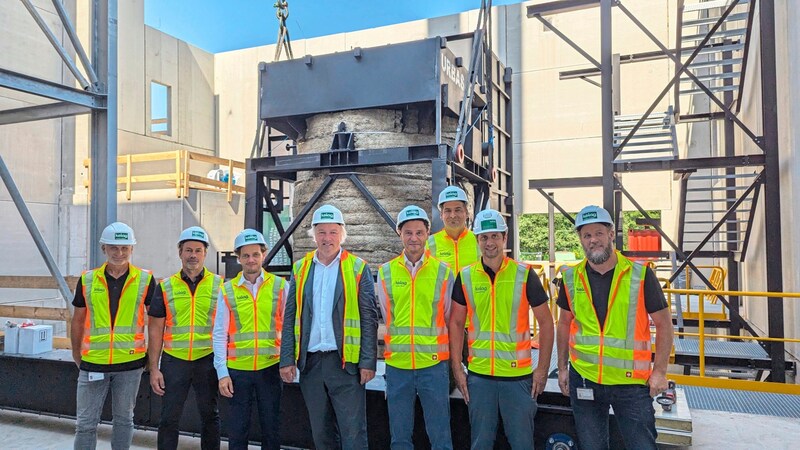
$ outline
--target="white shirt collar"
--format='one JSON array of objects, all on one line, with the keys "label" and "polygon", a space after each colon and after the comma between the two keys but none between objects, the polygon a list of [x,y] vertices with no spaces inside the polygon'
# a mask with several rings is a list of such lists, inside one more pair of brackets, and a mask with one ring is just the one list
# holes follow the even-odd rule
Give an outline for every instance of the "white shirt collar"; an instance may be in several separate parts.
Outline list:
[{"label": "white shirt collar", "polygon": [[[265,272],[263,268],[262,269],[254,284],[255,285],[259,284],[259,283],[264,281],[264,274]],[[244,276],[243,274],[240,278],[237,286],[241,286],[246,283],[249,283]]]},{"label": "white shirt collar", "polygon": [[419,260],[415,263],[412,263],[408,258],[404,251],[403,256],[405,265],[408,267],[408,266],[416,268],[421,266],[424,263],[425,259],[425,253],[423,253],[423,254]]}]

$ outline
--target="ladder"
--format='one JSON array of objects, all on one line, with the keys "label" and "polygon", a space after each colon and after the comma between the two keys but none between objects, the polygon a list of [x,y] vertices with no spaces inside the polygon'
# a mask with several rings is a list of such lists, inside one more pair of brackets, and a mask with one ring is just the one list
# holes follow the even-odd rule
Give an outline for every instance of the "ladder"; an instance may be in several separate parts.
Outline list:
[{"label": "ladder", "polygon": [[[623,161],[627,162],[640,161],[671,160],[678,158],[678,148],[673,109],[670,105],[667,111],[659,113],[653,113],[647,117],[619,153],[614,161]],[[643,115],[616,115],[614,119],[614,148],[618,149],[620,144],[624,141],[634,127],[641,119]]]}]

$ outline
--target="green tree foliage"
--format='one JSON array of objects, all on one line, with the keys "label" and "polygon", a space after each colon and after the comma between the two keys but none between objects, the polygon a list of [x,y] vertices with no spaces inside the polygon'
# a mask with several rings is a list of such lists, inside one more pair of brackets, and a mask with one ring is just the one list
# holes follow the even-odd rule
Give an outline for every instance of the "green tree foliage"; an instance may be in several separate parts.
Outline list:
[{"label": "green tree foliage", "polygon": [[[519,217],[518,230],[519,228],[520,249],[522,259],[548,259],[549,244],[548,233],[548,219],[547,214],[524,214]],[[556,213],[554,222],[556,246],[556,251],[569,251],[574,253],[577,258],[583,258],[583,253],[579,238],[573,229],[572,223],[560,213]],[[624,247],[627,248],[627,231],[633,229],[643,229],[646,227],[636,224],[636,219],[645,217],[637,211],[627,211],[622,213]],[[661,211],[647,211],[651,218],[657,219],[661,217]]]}]

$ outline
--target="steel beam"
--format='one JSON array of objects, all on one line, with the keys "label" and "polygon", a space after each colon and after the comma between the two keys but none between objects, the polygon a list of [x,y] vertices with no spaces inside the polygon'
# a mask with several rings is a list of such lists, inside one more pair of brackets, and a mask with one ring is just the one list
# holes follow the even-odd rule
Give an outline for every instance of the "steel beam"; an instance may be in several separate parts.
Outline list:
[{"label": "steel beam", "polygon": [[580,54],[599,70],[601,68],[601,64],[588,53],[549,22],[538,14],[531,16],[538,20],[547,28],[560,38],[572,48]]},{"label": "steel beam", "polygon": [[20,73],[0,68],[0,87],[6,88],[63,102],[67,102],[78,105],[90,108],[106,108],[106,95],[88,92],[66,86]]},{"label": "steel beam", "polygon": [[535,189],[546,198],[549,204],[558,209],[561,214],[566,218],[574,225],[575,221],[575,218],[556,202],[555,198],[547,193],[541,188]]},{"label": "steel beam", "polygon": [[724,168],[734,166],[740,167],[749,166],[762,166],[766,164],[766,159],[765,155],[758,154],[729,157],[712,157],[681,159],[660,161],[618,161],[614,163],[615,172],[631,172],[674,171],[693,171],[704,169]]},{"label": "steel beam", "polygon": [[90,247],[90,267],[97,267],[105,259],[100,247],[97,243],[104,227],[117,219],[117,135],[118,131],[117,114],[117,0],[95,0],[92,9],[93,13],[92,40],[95,44],[92,50],[92,64],[97,71],[101,90],[105,90],[107,101],[107,110],[92,110],[90,145],[91,163],[90,229],[89,237]]},{"label": "steel beam", "polygon": [[86,107],[66,102],[53,103],[0,111],[0,125],[4,125],[65,117],[90,113],[91,109]]},{"label": "steel beam", "polygon": [[61,0],[51,0],[61,20],[63,26],[81,62],[83,67],[87,74],[92,85],[92,90],[97,89],[99,80],[98,79],[95,71],[78,37],[74,27],[67,13]]},{"label": "steel beam", "polygon": [[[782,244],[780,166],[780,143],[778,131],[777,90],[775,34],[775,9],[774,0],[759,0],[760,40],[761,92],[762,110],[763,148],[766,156],[764,192],[765,216],[764,225],[767,292],[783,292]],[[768,298],[768,329],[770,338],[784,338],[783,297]],[[785,355],[783,342],[771,342],[770,353],[772,360],[771,380],[777,382],[785,382]]]},{"label": "steel beam", "polygon": [[553,15],[592,8],[600,6],[600,0],[558,0],[536,5],[527,6],[527,17],[530,18],[537,15]]},{"label": "steel beam", "polygon": [[71,302],[73,294],[60,271],[58,266],[50,252],[44,239],[13,178],[1,155],[0,156],[0,177],[5,185],[18,211],[36,246],[44,260],[49,271],[56,281],[59,291],[64,299],[67,306],[72,313],[73,309]]},{"label": "steel beam", "polygon": [[600,41],[601,55],[600,59],[601,77],[601,109],[602,119],[601,123],[602,149],[602,165],[603,191],[602,195],[603,207],[610,212],[614,212],[614,160],[616,156],[614,145],[613,83],[612,26],[612,12],[613,0],[601,0],[600,19],[601,34]]}]

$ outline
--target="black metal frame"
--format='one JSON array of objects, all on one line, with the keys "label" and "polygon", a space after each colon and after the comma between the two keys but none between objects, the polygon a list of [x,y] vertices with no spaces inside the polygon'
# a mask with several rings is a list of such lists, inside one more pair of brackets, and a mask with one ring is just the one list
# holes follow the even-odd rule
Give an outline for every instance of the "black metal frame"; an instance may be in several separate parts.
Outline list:
[{"label": "black metal frame", "polygon": [[[766,234],[771,237],[766,242],[767,291],[782,292],[781,227],[776,83],[775,64],[774,0],[752,0],[748,12],[744,57],[737,100],[741,98],[755,9],[759,6],[762,113],[763,135],[759,137],[737,117],[741,104],[727,96],[723,102],[707,86],[688,70],[688,66],[708,43],[740,1],[733,0],[686,59],[682,60],[681,34],[679,25],[677,36],[677,49],[669,50],[618,0],[560,0],[528,7],[528,17],[540,20],[571,47],[586,57],[593,66],[599,66],[593,58],[541,16],[594,7],[600,7],[601,56],[599,67],[561,72],[561,79],[577,78],[586,80],[592,76],[601,75],[603,160],[602,182],[595,184],[603,186],[603,206],[610,211],[616,211],[615,193],[619,191],[647,218],[647,213],[624,188],[616,174],[626,172],[655,171],[674,171],[682,174],[684,188],[688,174],[699,169],[722,168],[729,172],[743,166],[760,166],[764,169],[750,187],[736,199],[732,191],[726,197],[729,209],[694,252],[684,255],[682,239],[677,246],[659,226],[654,227],[682,261],[672,280],[688,265],[704,283],[710,286],[709,282],[692,263],[692,259],[710,253],[733,260],[734,251],[740,251],[743,259],[750,236],[749,227],[740,249],[727,248],[723,251],[703,251],[702,247],[725,222],[748,195],[753,195],[750,219],[752,223],[760,188],[764,185],[764,200],[771,208],[764,208]],[[681,76],[688,76],[721,111],[680,116],[676,111],[678,120],[712,120],[725,119],[728,124],[726,135],[730,138],[734,124],[762,150],[764,154],[735,156],[731,148],[723,157],[699,158],[665,161],[642,161],[636,162],[614,161],[632,137],[671,89],[675,88],[675,105],[678,112],[677,85]],[[614,148],[611,133],[614,113],[612,101],[614,95],[611,38],[611,7],[616,7],[636,25],[660,50],[617,58],[618,64],[669,58],[676,64],[675,74],[622,142]],[[762,343],[772,358],[770,378],[774,381],[785,382],[785,365],[784,344],[779,342]],[[782,298],[770,298],[768,302],[769,337],[784,337]],[[720,298],[732,313],[731,332],[738,332],[741,326],[756,337],[755,331],[738,313],[738,298],[731,298],[733,302]],[[558,187],[554,180],[530,180],[528,189],[537,189],[551,204],[556,202],[544,192],[544,188]],[[597,181],[595,176],[577,180],[578,185],[591,181]],[[738,284],[738,265],[729,281]],[[577,179],[564,180],[565,187]],[[679,10],[683,8],[683,1],[679,1]],[[556,206],[564,214],[563,208]]]}]

